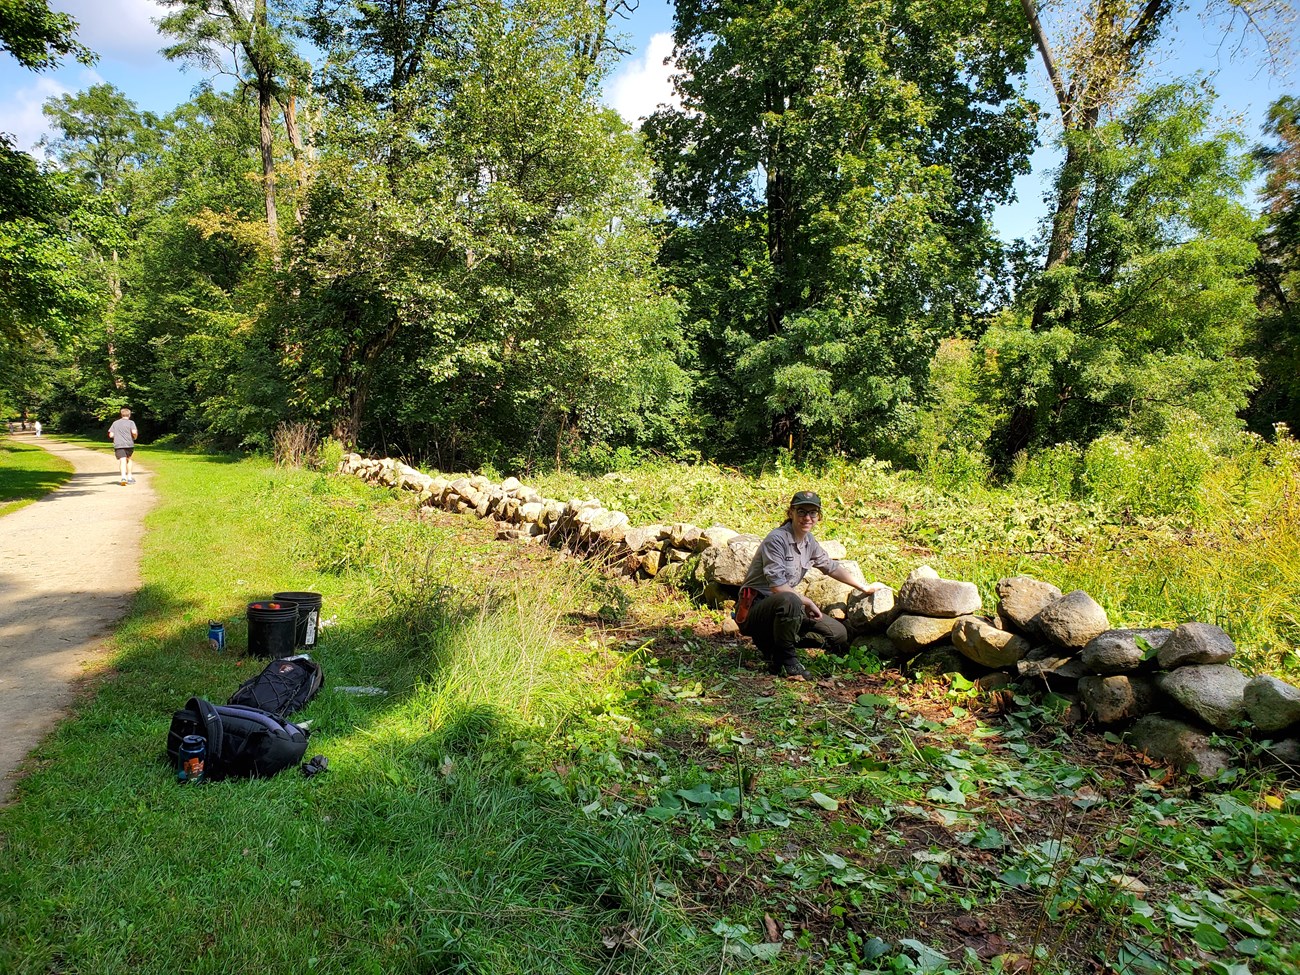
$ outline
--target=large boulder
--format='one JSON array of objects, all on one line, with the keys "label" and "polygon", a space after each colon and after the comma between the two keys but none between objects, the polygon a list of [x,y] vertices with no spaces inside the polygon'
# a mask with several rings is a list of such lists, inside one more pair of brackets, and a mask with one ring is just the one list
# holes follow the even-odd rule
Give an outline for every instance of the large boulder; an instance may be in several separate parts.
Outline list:
[{"label": "large boulder", "polygon": [[1300,689],[1275,677],[1265,675],[1253,678],[1246,684],[1243,694],[1243,701],[1251,721],[1260,731],[1269,732],[1281,731],[1295,725],[1300,725]]},{"label": "large boulder", "polygon": [[895,644],[903,654],[909,656],[923,649],[948,640],[958,620],[953,618],[941,618],[913,615],[900,615],[888,627],[886,634]]},{"label": "large boulder", "polygon": [[1150,711],[1154,695],[1154,686],[1146,678],[1123,675],[1102,676],[1089,674],[1078,681],[1078,690],[1085,708],[1101,724],[1114,724],[1142,717]]},{"label": "large boulder", "polygon": [[1211,779],[1216,778],[1232,766],[1232,756],[1226,750],[1212,746],[1208,737],[1194,727],[1179,721],[1157,715],[1148,715],[1137,720],[1124,737],[1132,747],[1154,759],[1166,762],[1185,770],[1194,770],[1201,778]]},{"label": "large boulder", "polygon": [[981,599],[975,583],[937,578],[909,578],[898,591],[897,602],[900,611],[906,614],[942,618],[955,618],[975,613],[981,607]]},{"label": "large boulder", "polygon": [[1008,667],[1018,662],[1031,650],[1031,645],[1022,637],[999,629],[975,617],[965,617],[958,620],[952,631],[952,642],[955,648],[972,661],[993,669]]},{"label": "large boulder", "polygon": [[857,634],[880,631],[886,628],[895,616],[895,595],[892,589],[883,588],[867,594],[856,591],[849,596],[845,623],[850,633]]},{"label": "large boulder", "polygon": [[1156,682],[1159,689],[1213,728],[1226,731],[1245,718],[1244,690],[1249,681],[1241,672],[1230,666],[1221,664],[1183,666],[1173,671],[1157,675]]},{"label": "large boulder", "polygon": [[1083,590],[1075,590],[1050,603],[1037,613],[1031,622],[1036,631],[1058,646],[1081,650],[1091,639],[1110,628],[1104,609]]},{"label": "large boulder", "polygon": [[1055,586],[1026,576],[1003,578],[996,583],[996,591],[999,599],[998,615],[1022,633],[1034,633],[1033,620],[1042,609],[1062,595],[1061,590]]},{"label": "large boulder", "polygon": [[[795,589],[810,599],[824,611],[829,613],[836,619],[843,620],[847,614],[849,597],[857,591],[850,586],[815,569],[811,569],[805,577]],[[849,562],[844,564],[856,567],[856,563]]]},{"label": "large boulder", "polygon": [[1235,645],[1226,632],[1212,624],[1192,622],[1182,624],[1175,629],[1170,637],[1159,649],[1158,662],[1163,669],[1169,670],[1187,665],[1224,664],[1235,654]]},{"label": "large boulder", "polygon": [[700,557],[700,574],[705,583],[717,583],[733,586],[739,586],[743,584],[748,568],[762,541],[760,537],[753,535],[735,535],[723,545],[706,549]]},{"label": "large boulder", "polygon": [[1172,631],[1159,628],[1121,629],[1108,630],[1091,639],[1083,648],[1080,655],[1083,664],[1089,672],[1102,675],[1129,673],[1140,670],[1149,662],[1146,658],[1147,649],[1141,643],[1158,650],[1170,637]]}]

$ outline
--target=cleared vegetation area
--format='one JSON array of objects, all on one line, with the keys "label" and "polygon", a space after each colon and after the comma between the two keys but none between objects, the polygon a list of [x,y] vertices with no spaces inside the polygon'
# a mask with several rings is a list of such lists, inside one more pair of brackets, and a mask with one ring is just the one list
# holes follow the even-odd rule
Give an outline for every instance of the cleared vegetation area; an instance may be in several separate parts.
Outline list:
[{"label": "cleared vegetation area", "polygon": [[[495,542],[490,524],[439,514],[416,516],[409,499],[325,475],[221,457],[150,450],[162,502],[146,539],[145,585],[104,670],[90,678],[79,712],[35,755],[15,803],[0,812],[0,970],[18,972],[810,972],[1291,973],[1300,962],[1300,801],[1295,784],[1258,770],[1206,785],[1150,765],[1110,737],[1069,723],[1064,701],[883,669],[872,657],[812,658],[815,683],[785,684],[752,669],[753,650],[720,635],[720,617],[665,586],[614,581],[545,549]],[[641,522],[687,520],[758,531],[773,524],[794,486],[820,488],[828,505],[828,534],[842,538],[869,576],[894,584],[921,560],[987,588],[1011,568],[1090,591],[1126,626],[1198,617],[1223,624],[1262,667],[1295,658],[1297,497],[1284,452],[1261,456],[1256,476],[1215,468],[1194,514],[1114,512],[1106,503],[981,490],[952,495],[874,466],[741,473],[707,468],[641,468],[607,479],[534,482],[548,496],[591,493]],[[316,651],[328,685],[300,717],[312,721],[311,753],[331,759],[327,774],[177,787],[161,753],[171,712],[194,693],[220,701],[262,664],[241,657],[243,604],[280,588],[321,591],[328,626]],[[231,652],[215,655],[205,641],[208,618],[227,619]],[[1237,491],[1232,509],[1214,507],[1218,490]]]}]

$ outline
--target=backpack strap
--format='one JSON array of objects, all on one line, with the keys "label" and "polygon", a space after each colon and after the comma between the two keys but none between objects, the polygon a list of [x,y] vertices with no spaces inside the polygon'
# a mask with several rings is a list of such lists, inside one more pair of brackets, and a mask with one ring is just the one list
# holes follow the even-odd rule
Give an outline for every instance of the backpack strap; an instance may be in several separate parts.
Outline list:
[{"label": "backpack strap", "polygon": [[213,760],[214,765],[219,765],[222,757],[222,748],[224,736],[224,731],[220,714],[216,707],[205,699],[194,697],[189,700],[187,707],[197,714],[205,730],[204,735],[206,739],[208,756]]}]

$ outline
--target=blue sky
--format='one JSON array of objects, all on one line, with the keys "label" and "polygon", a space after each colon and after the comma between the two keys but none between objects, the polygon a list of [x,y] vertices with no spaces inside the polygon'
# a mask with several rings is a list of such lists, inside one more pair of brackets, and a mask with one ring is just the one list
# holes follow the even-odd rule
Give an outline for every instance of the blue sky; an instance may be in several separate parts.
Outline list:
[{"label": "blue sky", "polygon": [[[112,83],[144,109],[163,114],[187,99],[204,75],[168,62],[158,52],[163,44],[151,22],[160,12],[153,0],[52,0],[51,7],[71,13],[80,23],[79,39],[100,55],[100,61],[90,69],[74,63],[40,75],[22,69],[8,55],[0,58],[0,129],[14,136],[19,147],[30,148],[47,130],[40,108],[47,98],[105,81]],[[1269,104],[1284,93],[1300,94],[1300,79],[1293,70],[1283,79],[1258,69],[1258,47],[1242,47],[1235,35],[1226,35],[1221,24],[1202,24],[1194,14],[1181,14],[1153,66],[1153,78],[1166,79],[1199,71],[1210,75],[1220,97],[1222,126],[1239,131],[1251,144],[1260,138],[1260,125]],[[631,51],[606,83],[604,99],[633,122],[671,96],[664,59],[671,53],[672,0],[643,0],[620,26]],[[1032,234],[1043,213],[1042,186],[1057,156],[1051,144],[1055,132],[1049,119],[1043,126],[1044,147],[1033,157],[1034,172],[1017,180],[1018,202],[1000,210],[997,216],[998,229],[1005,239]],[[1028,81],[1027,92],[1047,109],[1052,106],[1040,62],[1033,62]]]}]

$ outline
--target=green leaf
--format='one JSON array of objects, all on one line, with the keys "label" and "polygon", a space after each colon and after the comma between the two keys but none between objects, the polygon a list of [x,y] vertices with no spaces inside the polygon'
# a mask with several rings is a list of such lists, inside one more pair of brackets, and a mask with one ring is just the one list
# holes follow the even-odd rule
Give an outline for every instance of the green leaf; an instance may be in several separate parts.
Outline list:
[{"label": "green leaf", "polygon": [[837,810],[839,805],[838,801],[821,792],[813,792],[810,797],[815,803],[823,809],[829,811],[833,811]]},{"label": "green leaf", "polygon": [[842,870],[846,868],[848,863],[844,858],[832,853],[821,852],[820,854],[827,864],[837,870]]},{"label": "green leaf", "polygon": [[686,789],[678,790],[676,794],[687,801],[699,805],[705,804],[717,798],[711,787],[708,783],[701,783],[688,790]]},{"label": "green leaf", "polygon": [[1211,952],[1217,952],[1222,951],[1228,947],[1229,943],[1227,939],[1215,926],[1208,923],[1200,923],[1192,930],[1192,937],[1203,950]]},{"label": "green leaf", "polygon": [[915,955],[920,972],[936,972],[948,967],[949,961],[946,955],[914,939],[904,939],[900,941],[900,946],[910,950]]}]

